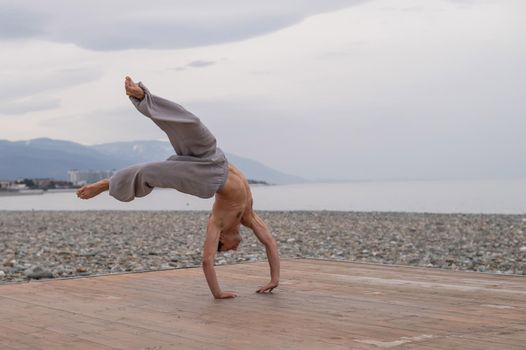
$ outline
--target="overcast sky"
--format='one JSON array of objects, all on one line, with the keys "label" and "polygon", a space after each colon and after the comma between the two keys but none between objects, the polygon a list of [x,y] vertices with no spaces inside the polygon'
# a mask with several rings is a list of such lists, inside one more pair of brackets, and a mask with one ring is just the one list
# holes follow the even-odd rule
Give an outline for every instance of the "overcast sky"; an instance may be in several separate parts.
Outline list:
[{"label": "overcast sky", "polygon": [[151,121],[136,112],[122,90],[125,74],[144,82],[153,93],[175,100],[200,117],[216,136],[220,147],[229,152],[254,159],[283,171],[313,179],[468,178],[526,177],[526,2],[522,0],[440,0],[238,1],[89,1],[0,1],[0,139],[17,140],[48,137],[88,144],[166,138]]}]

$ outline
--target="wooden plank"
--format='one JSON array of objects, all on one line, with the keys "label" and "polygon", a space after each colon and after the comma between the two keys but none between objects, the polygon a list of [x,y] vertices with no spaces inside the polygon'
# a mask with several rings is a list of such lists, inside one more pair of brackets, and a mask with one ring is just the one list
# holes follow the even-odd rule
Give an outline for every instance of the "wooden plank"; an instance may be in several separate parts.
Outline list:
[{"label": "wooden plank", "polygon": [[114,348],[106,346],[97,342],[87,341],[72,335],[65,335],[48,330],[31,333],[14,332],[9,328],[0,325],[0,348],[9,347],[17,349],[28,349],[32,350],[47,349],[68,350],[89,349],[114,350]]},{"label": "wooden plank", "polygon": [[217,271],[224,288],[237,290],[241,296],[232,300],[212,300],[200,268],[117,275],[5,285],[0,285],[0,303],[4,306],[0,315],[1,325],[0,348],[25,349],[95,348],[120,349],[160,348],[217,349],[257,349],[280,348],[303,349],[373,349],[394,347],[439,349],[460,348],[491,348],[514,349],[526,342],[526,278],[472,273],[461,273],[431,269],[313,260],[283,259],[282,264],[282,282],[276,293],[261,295],[253,291],[268,280],[268,263],[258,263],[218,266]]}]

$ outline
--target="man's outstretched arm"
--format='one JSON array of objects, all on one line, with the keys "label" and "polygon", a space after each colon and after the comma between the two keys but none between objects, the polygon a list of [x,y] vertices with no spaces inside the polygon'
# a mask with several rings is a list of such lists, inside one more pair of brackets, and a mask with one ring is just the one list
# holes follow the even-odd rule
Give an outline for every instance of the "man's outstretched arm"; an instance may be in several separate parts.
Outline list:
[{"label": "man's outstretched arm", "polygon": [[233,291],[221,291],[217,278],[214,266],[214,262],[219,240],[220,233],[220,229],[216,224],[216,223],[212,214],[208,221],[207,231],[204,246],[202,262],[202,265],[206,280],[211,292],[216,299],[221,299],[232,298],[237,296]]},{"label": "man's outstretched arm", "polygon": [[270,232],[267,226],[264,222],[256,213],[252,212],[246,220],[243,220],[243,224],[251,229],[259,240],[265,247],[270,269],[271,281],[256,291],[258,293],[262,293],[268,291],[270,292],[279,285],[280,273],[280,261],[277,243]]}]

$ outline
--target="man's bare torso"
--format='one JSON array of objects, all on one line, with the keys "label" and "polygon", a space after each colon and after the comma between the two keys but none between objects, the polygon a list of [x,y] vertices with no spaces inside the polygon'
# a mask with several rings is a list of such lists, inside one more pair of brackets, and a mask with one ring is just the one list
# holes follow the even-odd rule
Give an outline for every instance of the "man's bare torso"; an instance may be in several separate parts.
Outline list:
[{"label": "man's bare torso", "polygon": [[241,239],[239,233],[240,225],[248,222],[252,214],[252,194],[247,180],[243,174],[233,165],[229,163],[228,172],[228,177],[222,189],[215,194],[215,201],[212,210],[212,215],[215,219],[217,224],[221,230],[220,239],[221,244],[225,244],[225,250],[230,249],[236,249]]}]

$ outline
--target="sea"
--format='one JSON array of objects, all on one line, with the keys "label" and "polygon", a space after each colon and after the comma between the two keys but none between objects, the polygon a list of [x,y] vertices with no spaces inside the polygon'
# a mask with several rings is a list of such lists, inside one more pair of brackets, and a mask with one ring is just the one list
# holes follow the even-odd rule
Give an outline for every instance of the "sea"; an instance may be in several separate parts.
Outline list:
[{"label": "sea", "polygon": [[[389,181],[363,181],[332,183],[316,183],[285,185],[253,185],[254,208],[258,210],[279,211],[303,210],[310,211],[366,211],[389,212],[452,213],[526,214],[526,179],[505,179],[507,180]],[[107,192],[89,200],[82,200],[76,197],[75,192],[58,192],[33,195],[0,196],[0,210],[136,210],[210,210],[214,199],[202,199],[183,194],[171,189],[156,189],[147,196],[128,202],[120,202],[109,196]]]}]

